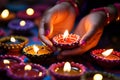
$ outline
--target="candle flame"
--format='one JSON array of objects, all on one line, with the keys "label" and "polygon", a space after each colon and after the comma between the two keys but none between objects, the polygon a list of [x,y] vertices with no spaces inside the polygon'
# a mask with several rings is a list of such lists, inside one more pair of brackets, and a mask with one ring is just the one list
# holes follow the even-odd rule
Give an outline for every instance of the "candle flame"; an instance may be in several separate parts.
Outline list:
[{"label": "candle flame", "polygon": [[39,72],[39,76],[42,76],[42,72]]},{"label": "candle flame", "polygon": [[64,65],[63,70],[65,72],[70,72],[71,70],[71,64],[68,62],[67,61]]},{"label": "candle flame", "polygon": [[102,80],[103,78],[104,77],[100,74],[96,74],[93,76],[93,80]]},{"label": "candle flame", "polygon": [[7,18],[9,15],[9,11],[10,10],[6,9],[2,11],[1,16],[3,18]]},{"label": "candle flame", "polygon": [[65,30],[64,34],[63,35],[63,39],[67,38],[69,34],[68,31],[69,30]]},{"label": "candle flame", "polygon": [[34,10],[32,8],[28,8],[26,11],[27,15],[31,15],[30,16],[34,14]]},{"label": "candle flame", "polygon": [[113,51],[113,49],[109,49],[107,50],[103,52],[102,51],[102,55],[106,57],[110,55]]},{"label": "candle flame", "polygon": [[20,26],[22,26],[22,27],[26,25],[26,22],[23,20],[20,21]]},{"label": "candle flame", "polygon": [[6,59],[4,59],[3,62],[5,64],[10,64],[10,61]]},{"label": "candle flame", "polygon": [[32,69],[31,65],[26,65],[24,68],[24,70],[31,70]]},{"label": "candle flame", "polygon": [[36,51],[36,54],[39,50],[39,48],[35,45],[33,45],[33,49],[35,53]]},{"label": "candle flame", "polygon": [[16,42],[16,39],[13,37],[11,37],[10,40],[12,42]]}]

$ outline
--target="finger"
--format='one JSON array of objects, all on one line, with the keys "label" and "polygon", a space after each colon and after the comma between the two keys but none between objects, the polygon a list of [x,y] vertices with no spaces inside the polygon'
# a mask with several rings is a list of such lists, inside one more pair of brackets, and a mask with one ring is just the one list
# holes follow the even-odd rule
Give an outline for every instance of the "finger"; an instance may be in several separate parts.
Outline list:
[{"label": "finger", "polygon": [[86,44],[86,42],[90,40],[91,38],[92,40],[92,38],[96,33],[98,31],[97,28],[93,27],[91,27],[91,29],[86,32],[82,37],[80,41],[80,45],[82,45]]},{"label": "finger", "polygon": [[46,44],[47,45],[51,47],[53,46],[50,40],[45,36],[44,23],[45,22],[41,22],[39,29],[39,34],[38,32],[40,40]]}]

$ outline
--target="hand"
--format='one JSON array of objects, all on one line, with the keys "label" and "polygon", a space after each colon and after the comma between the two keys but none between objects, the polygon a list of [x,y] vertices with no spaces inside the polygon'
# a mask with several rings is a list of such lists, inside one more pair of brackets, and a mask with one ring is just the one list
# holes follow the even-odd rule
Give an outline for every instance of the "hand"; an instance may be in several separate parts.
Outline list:
[{"label": "hand", "polygon": [[64,33],[64,32],[67,28],[68,31],[71,31],[74,24],[75,18],[76,16],[74,8],[73,8],[69,2],[63,2],[61,3],[56,5],[47,11],[46,12],[43,16],[39,27],[39,36],[40,40],[50,47],[53,48],[53,45],[51,41],[50,40],[51,38],[57,34]]},{"label": "hand", "polygon": [[73,55],[83,54],[84,53],[97,45],[97,43],[98,43],[103,32],[104,27],[106,23],[106,16],[104,12],[100,11],[98,12],[91,13],[86,16],[81,20],[74,33],[80,35],[81,39],[80,42],[80,46],[72,50],[66,50],[60,53],[59,57],[58,55],[59,58],[64,56]]}]

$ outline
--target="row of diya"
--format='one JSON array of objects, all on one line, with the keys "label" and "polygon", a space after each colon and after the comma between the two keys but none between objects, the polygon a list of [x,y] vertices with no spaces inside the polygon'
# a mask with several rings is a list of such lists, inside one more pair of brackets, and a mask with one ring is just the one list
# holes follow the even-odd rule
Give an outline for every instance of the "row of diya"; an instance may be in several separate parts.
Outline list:
[{"label": "row of diya", "polygon": [[[6,49],[9,54],[14,54],[16,55],[17,53],[21,53],[21,51],[32,61],[36,62],[43,61],[43,63],[45,59],[54,54],[54,53],[48,46],[44,45],[40,45],[34,44],[36,45],[32,45],[24,46],[29,42],[28,38],[21,36],[7,36],[9,37],[4,37],[0,39],[0,47]],[[112,68],[118,66],[120,66],[120,52],[116,51],[113,51],[113,49],[97,49],[95,50],[94,50],[90,52],[92,54],[90,54],[95,61],[99,64],[100,64],[100,66],[107,68]],[[53,37],[52,41],[54,45],[55,46],[59,48],[61,48],[61,50],[70,49],[72,49],[79,46],[79,44],[80,36],[76,34],[69,34],[67,30],[63,33],[65,34],[59,34]]]},{"label": "row of diya", "polygon": [[[6,23],[4,22],[8,22],[12,20],[17,18],[25,20],[28,20],[35,21],[35,24],[38,25],[40,21],[41,15],[48,7],[49,6],[41,5],[36,5],[35,7],[34,5],[32,9],[31,7],[26,9],[27,10],[22,10],[18,12],[16,13],[18,14],[16,14],[12,12],[7,9],[4,9],[1,13],[0,17],[0,21]],[[17,20],[16,22],[18,22]],[[28,23],[28,22],[27,21],[27,23]]]},{"label": "row of diya", "polygon": [[19,57],[8,55],[3,55],[5,56],[0,56],[0,75],[2,75],[2,79],[17,80],[42,80],[48,75],[52,76],[51,77],[51,80],[119,80],[116,76],[110,73],[97,71],[91,71],[87,72],[86,68],[83,64],[72,62],[63,62],[53,63],[53,64],[49,66],[48,70],[44,67],[38,64],[30,63],[24,63]]},{"label": "row of diya", "polygon": [[[68,75],[69,71],[70,70],[64,72],[61,68],[62,66],[63,68],[64,62],[62,63],[52,64],[50,68],[48,69],[50,69],[50,73],[53,77],[54,78],[58,78],[55,80],[64,80],[64,78],[70,80],[70,79],[75,80],[80,80],[77,78],[80,78],[81,74],[83,74],[85,71],[85,67],[82,65],[77,63],[75,64],[76,63],[71,63],[72,67],[71,69],[74,70],[69,72],[73,74],[72,75]],[[120,60],[119,56],[120,56],[119,52],[113,51],[111,50],[113,49],[107,50],[106,51],[101,49],[99,50],[95,50],[91,52],[91,54],[96,61],[98,61],[101,65],[102,63],[102,66],[106,67],[106,65],[109,65],[111,69],[111,67],[119,66]],[[78,42],[80,38],[78,35],[74,34],[68,34],[67,36],[63,36],[67,34],[60,34],[57,36],[53,37],[53,41],[54,45],[61,48],[61,49],[65,49],[66,46],[66,49],[70,49],[75,47],[78,46]],[[17,53],[15,52],[14,51],[22,49],[28,41],[28,39],[24,37],[15,36],[16,40],[12,37],[6,37],[1,39],[0,42],[1,42],[0,45],[5,48],[9,49],[9,50],[13,52],[11,53]],[[44,47],[44,48],[40,46],[40,47],[36,45],[37,46],[32,45],[34,46],[28,46],[23,49],[23,52],[24,50],[25,54],[30,55],[35,57],[31,59],[39,58],[38,59],[40,60],[44,57],[40,57],[46,55],[47,55],[53,52],[49,52],[51,51],[48,47]],[[19,69],[17,67],[21,66],[19,65],[20,66],[16,66],[14,67],[18,69],[17,70]],[[10,75],[14,76],[13,73],[9,72],[11,73]],[[113,53],[111,54],[109,56],[109,53]],[[110,78],[111,78],[111,76],[107,77]],[[63,72],[65,73],[63,75]],[[13,77],[16,78],[16,77],[17,76]],[[65,33],[67,33],[66,31]],[[60,71],[62,70],[62,72]],[[113,78],[112,80],[114,80]],[[68,67],[67,68],[68,70]],[[16,74],[16,71],[15,72]],[[73,75],[74,74],[76,75]]]}]

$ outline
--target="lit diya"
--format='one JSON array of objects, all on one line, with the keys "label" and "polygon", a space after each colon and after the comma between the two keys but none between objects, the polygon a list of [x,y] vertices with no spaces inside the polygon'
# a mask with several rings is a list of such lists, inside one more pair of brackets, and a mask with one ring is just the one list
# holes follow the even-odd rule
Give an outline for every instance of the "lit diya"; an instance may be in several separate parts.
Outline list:
[{"label": "lit diya", "polygon": [[25,34],[30,33],[30,30],[35,26],[33,22],[29,20],[26,20],[16,19],[11,21],[8,23],[8,27],[13,31],[11,32],[22,35],[27,35]]},{"label": "lit diya", "polygon": [[88,72],[87,72],[83,75],[82,76],[80,80],[119,80],[116,76],[110,73],[97,71],[90,71]]},{"label": "lit diya", "polygon": [[80,38],[79,35],[73,34],[69,34],[67,29],[64,33],[65,34],[60,34],[53,37],[52,41],[53,41],[54,46],[58,47],[62,49],[71,49],[79,46],[79,42]]},{"label": "lit diya", "polygon": [[[5,79],[2,80],[6,80],[6,78],[7,74],[6,76],[6,73],[12,66],[22,63],[23,63],[23,60],[15,56],[7,55],[3,55],[5,56],[1,55],[0,58],[0,74],[2,77],[3,78],[5,78]],[[0,78],[1,80],[1,77]]]},{"label": "lit diya", "polygon": [[9,11],[8,9],[4,9],[1,13],[0,17],[0,21],[9,21],[15,18],[15,14]]},{"label": "lit diya", "polygon": [[86,69],[84,65],[78,63],[70,62],[72,63],[68,62],[63,62],[61,63],[55,63],[50,66],[48,70],[49,70],[50,75],[52,76],[52,80],[80,80],[80,77],[85,73]]},{"label": "lit diya", "polygon": [[43,80],[43,79],[46,75],[46,69],[44,67],[37,64],[19,64],[17,65],[16,65],[12,67],[11,68],[8,72],[8,76],[13,80]]},{"label": "lit diya", "polygon": [[5,49],[6,49],[9,54],[17,55],[18,52],[20,54],[22,49],[28,42],[28,38],[21,36],[7,36],[0,39],[0,47],[4,48]]},{"label": "lit diya", "polygon": [[17,17],[21,19],[33,20],[41,16],[40,15],[40,14],[37,10],[36,12],[33,8],[29,8],[24,11],[20,11],[17,13]]},{"label": "lit diya", "polygon": [[98,50],[93,50],[91,53],[91,55],[97,62],[99,64],[103,67],[110,68],[120,65],[120,52],[114,51],[112,50],[114,49],[107,49],[109,50],[101,49],[96,49]]},{"label": "lit diya", "polygon": [[16,56],[8,55],[1,55],[0,58],[0,71],[11,67],[12,66],[17,65],[15,64],[19,64],[23,62],[24,61]]},{"label": "lit diya", "polygon": [[47,46],[43,45],[31,45],[26,47],[23,49],[24,54],[33,62],[36,63],[44,63],[44,61],[47,61],[45,60],[51,56],[53,51]]}]

